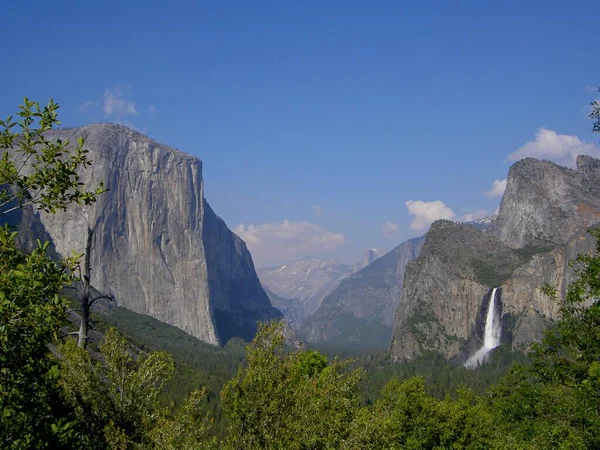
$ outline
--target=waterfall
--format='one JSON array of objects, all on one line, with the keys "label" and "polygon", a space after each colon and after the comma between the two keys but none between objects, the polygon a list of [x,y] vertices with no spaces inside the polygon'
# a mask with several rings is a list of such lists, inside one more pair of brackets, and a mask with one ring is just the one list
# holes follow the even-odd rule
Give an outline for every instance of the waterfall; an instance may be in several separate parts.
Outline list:
[{"label": "waterfall", "polygon": [[488,304],[488,311],[486,317],[484,337],[484,345],[467,360],[464,367],[471,368],[477,367],[477,363],[482,363],[486,358],[490,351],[500,345],[501,329],[500,319],[496,313],[496,296],[497,288],[495,287],[491,292]]}]

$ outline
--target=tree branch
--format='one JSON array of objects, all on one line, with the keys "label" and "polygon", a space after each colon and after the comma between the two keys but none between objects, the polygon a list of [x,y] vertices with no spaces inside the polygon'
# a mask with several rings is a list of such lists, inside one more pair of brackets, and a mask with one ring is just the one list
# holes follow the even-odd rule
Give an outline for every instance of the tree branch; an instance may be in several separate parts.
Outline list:
[{"label": "tree branch", "polygon": [[103,295],[90,300],[90,301],[89,305],[92,306],[95,301],[102,299],[106,299],[113,302],[115,301],[114,296],[110,295]]}]

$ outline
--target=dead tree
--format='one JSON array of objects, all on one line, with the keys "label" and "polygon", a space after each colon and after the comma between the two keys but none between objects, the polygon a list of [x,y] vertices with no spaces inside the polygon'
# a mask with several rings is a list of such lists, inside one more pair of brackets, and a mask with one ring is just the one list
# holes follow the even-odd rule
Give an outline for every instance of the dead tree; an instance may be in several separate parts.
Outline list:
[{"label": "dead tree", "polygon": [[92,294],[91,277],[91,263],[90,263],[92,247],[93,236],[96,226],[92,228],[88,226],[88,232],[85,251],[83,273],[79,265],[79,276],[81,284],[78,297],[81,316],[79,331],[73,334],[78,334],[78,347],[87,348],[88,334],[91,327],[90,316],[90,311],[93,304],[100,299],[115,300],[111,295],[101,295],[94,298]]}]

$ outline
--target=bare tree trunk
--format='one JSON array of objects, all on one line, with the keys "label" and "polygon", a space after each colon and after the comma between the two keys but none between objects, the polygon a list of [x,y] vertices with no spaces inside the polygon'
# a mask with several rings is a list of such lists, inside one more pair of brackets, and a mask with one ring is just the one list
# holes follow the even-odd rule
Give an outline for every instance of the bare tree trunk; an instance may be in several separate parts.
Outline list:
[{"label": "bare tree trunk", "polygon": [[93,301],[90,301],[91,285],[90,287],[91,271],[91,264],[90,262],[92,241],[94,230],[88,226],[88,233],[85,252],[84,269],[81,282],[82,281],[83,285],[80,293],[81,321],[78,336],[78,347],[87,348],[87,344],[90,316],[90,308]]}]

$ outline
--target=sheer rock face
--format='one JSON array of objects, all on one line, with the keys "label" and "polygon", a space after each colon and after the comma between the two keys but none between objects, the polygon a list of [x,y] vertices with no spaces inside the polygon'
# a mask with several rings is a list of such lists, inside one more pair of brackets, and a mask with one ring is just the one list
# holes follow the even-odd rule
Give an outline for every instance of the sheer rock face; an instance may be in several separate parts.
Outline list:
[{"label": "sheer rock face", "polygon": [[529,158],[515,163],[509,173],[507,188],[501,204],[499,216],[490,231],[476,230],[468,225],[439,221],[433,224],[426,237],[421,256],[407,266],[400,303],[396,315],[390,348],[394,360],[409,360],[427,350],[437,350],[449,358],[465,358],[471,350],[481,345],[489,294],[492,287],[499,287],[504,343],[512,343],[513,347],[523,347],[541,338],[542,330],[558,316],[558,305],[539,290],[546,282],[558,287],[562,295],[574,274],[568,263],[580,253],[592,253],[596,245],[586,229],[600,221],[599,184],[600,160],[589,157],[579,157],[576,171]]},{"label": "sheer rock face", "polygon": [[513,319],[512,331],[512,344],[514,348],[521,348],[526,347],[532,342],[539,341],[546,326],[558,318],[559,312],[559,304],[541,292],[540,287],[547,283],[556,287],[561,297],[565,294],[567,286],[574,280],[575,274],[573,268],[569,267],[569,261],[573,260],[580,254],[595,254],[595,240],[586,230],[582,230],[574,236],[565,244],[558,246],[551,251],[533,256],[531,260],[516,269],[510,278],[502,286],[503,315],[510,315]]},{"label": "sheer rock face", "polygon": [[320,307],[304,324],[299,331],[300,337],[309,342],[343,346],[384,347],[388,344],[395,310],[397,306],[407,263],[418,256],[423,241],[421,237],[406,241],[383,256],[376,259],[364,268],[342,281],[339,286],[324,299]]},{"label": "sheer rock face", "polygon": [[100,196],[95,205],[73,208],[55,215],[40,213],[40,219],[52,239],[58,252],[64,255],[84,249],[88,223],[95,228],[92,257],[92,284],[102,292],[114,295],[118,304],[139,313],[147,314],[175,326],[208,343],[219,344],[234,336],[250,339],[256,331],[256,321],[281,317],[280,313],[272,307],[257,278],[251,257],[243,241],[229,230],[221,219],[215,215],[203,196],[202,162],[196,158],[156,142],[129,128],[117,125],[101,124],[81,128],[52,131],[47,137],[74,141],[80,136],[84,138],[93,166],[85,172],[82,181],[89,187],[96,187],[101,180],[109,190]]},{"label": "sheer rock face", "polygon": [[506,190],[500,206],[498,218],[495,222],[493,232],[505,243],[513,248],[518,248],[545,243],[560,245],[565,243],[578,231],[600,222],[600,160],[588,156],[580,155],[577,159],[577,170],[568,169],[550,162],[527,158],[513,164],[508,175]]},{"label": "sheer rock face", "polygon": [[420,257],[407,265],[404,280],[404,285],[396,314],[391,343],[392,356],[397,360],[409,360],[426,350],[438,351],[448,357],[456,356],[468,338],[488,289],[484,282],[485,274],[480,274],[476,269],[477,261],[487,258],[498,258],[504,264],[509,266],[517,261],[509,248],[505,246],[495,237],[466,224],[460,224],[447,221],[436,221],[426,235]]}]

